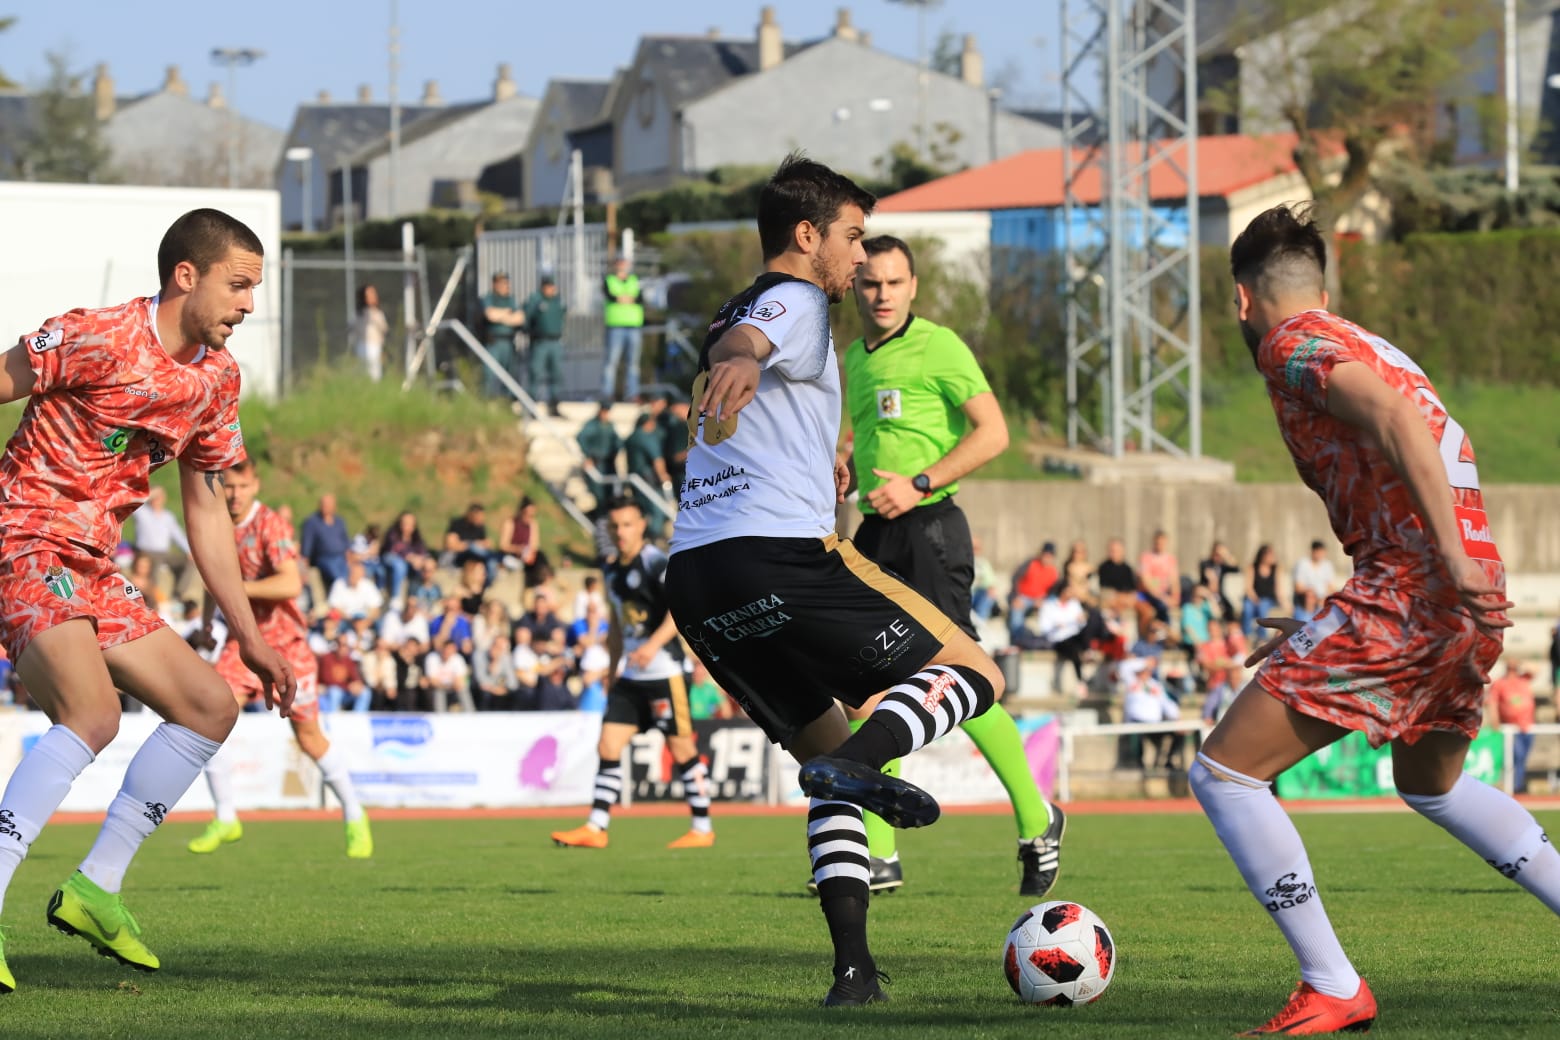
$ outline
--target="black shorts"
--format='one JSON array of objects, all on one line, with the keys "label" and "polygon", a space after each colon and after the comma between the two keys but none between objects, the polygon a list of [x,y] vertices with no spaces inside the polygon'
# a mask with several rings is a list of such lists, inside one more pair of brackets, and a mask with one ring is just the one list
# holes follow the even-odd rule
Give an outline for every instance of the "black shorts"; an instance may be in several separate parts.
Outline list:
[{"label": "black shorts", "polygon": [[950,496],[935,503],[915,508],[900,517],[885,519],[875,514],[866,514],[852,539],[860,552],[919,592],[970,636],[979,639],[971,619],[974,566],[972,539],[966,516]]},{"label": "black shorts", "polygon": [[666,679],[615,679],[609,690],[603,720],[605,724],[620,723],[634,726],[642,733],[656,728],[667,736],[693,736],[693,729],[686,686],[683,675],[676,674]]},{"label": "black shorts", "polygon": [[666,577],[670,607],[682,635],[713,676],[773,742],[787,746],[796,732],[829,711],[835,698],[854,707],[920,671],[955,633],[958,627],[920,594],[878,568],[849,542],[831,535],[826,539],[753,537],[728,539],[673,554]]}]

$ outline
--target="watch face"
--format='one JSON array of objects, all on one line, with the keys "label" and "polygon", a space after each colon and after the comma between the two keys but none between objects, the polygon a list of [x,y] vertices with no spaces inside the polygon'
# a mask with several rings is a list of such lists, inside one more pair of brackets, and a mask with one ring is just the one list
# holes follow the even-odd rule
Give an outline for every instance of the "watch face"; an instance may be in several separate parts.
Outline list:
[{"label": "watch face", "polygon": [[919,474],[913,478],[912,485],[915,489],[923,493],[929,492],[931,490],[929,477],[925,474]]}]

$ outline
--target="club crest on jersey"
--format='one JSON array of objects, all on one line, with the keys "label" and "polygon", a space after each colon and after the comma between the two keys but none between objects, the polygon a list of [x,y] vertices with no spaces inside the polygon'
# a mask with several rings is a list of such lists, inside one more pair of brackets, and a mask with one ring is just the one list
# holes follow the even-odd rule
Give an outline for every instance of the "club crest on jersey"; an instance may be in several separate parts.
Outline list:
[{"label": "club crest on jersey", "polygon": [[51,592],[63,599],[70,599],[74,596],[75,590],[74,578],[71,573],[56,563],[48,567],[45,573],[44,584]]},{"label": "club crest on jersey", "polygon": [[30,349],[35,353],[43,353],[56,348],[63,343],[63,331],[57,329],[46,333],[40,332],[28,338]]},{"label": "club crest on jersey", "polygon": [[901,391],[897,389],[881,389],[876,392],[877,410],[877,416],[881,419],[894,419],[901,418],[903,414],[902,407]]}]

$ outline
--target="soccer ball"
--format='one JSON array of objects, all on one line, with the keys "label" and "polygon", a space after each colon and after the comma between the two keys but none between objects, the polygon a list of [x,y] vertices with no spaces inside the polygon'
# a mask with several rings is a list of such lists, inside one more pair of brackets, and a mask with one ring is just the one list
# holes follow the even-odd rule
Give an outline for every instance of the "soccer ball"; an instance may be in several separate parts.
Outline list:
[{"label": "soccer ball", "polygon": [[1096,914],[1075,902],[1055,901],[1036,905],[1019,917],[1008,934],[1003,957],[1005,977],[1016,994],[1027,1003],[1066,1006],[1091,1003],[1105,991],[1115,972],[1115,946],[1109,930]]}]

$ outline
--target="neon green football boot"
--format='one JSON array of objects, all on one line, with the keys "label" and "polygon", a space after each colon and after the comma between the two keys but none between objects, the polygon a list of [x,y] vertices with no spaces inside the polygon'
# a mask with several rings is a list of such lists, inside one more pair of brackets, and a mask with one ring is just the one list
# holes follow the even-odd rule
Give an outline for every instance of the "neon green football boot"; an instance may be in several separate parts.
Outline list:
[{"label": "neon green football boot", "polygon": [[11,993],[15,990],[16,984],[15,979],[8,967],[5,959],[3,931],[0,931],[0,995]]},{"label": "neon green football boot", "polygon": [[47,923],[65,934],[79,936],[91,943],[99,953],[138,970],[152,972],[160,967],[160,960],[140,942],[140,926],[124,906],[120,895],[107,893],[78,870],[51,898],[47,910]]},{"label": "neon green football boot", "polygon": [[202,834],[191,840],[186,847],[191,853],[208,854],[217,850],[221,845],[238,841],[243,837],[242,824],[237,820],[229,822],[213,820]]},{"label": "neon green football boot", "polygon": [[349,858],[364,859],[372,857],[374,848],[368,817],[364,815],[346,823],[346,853]]}]

